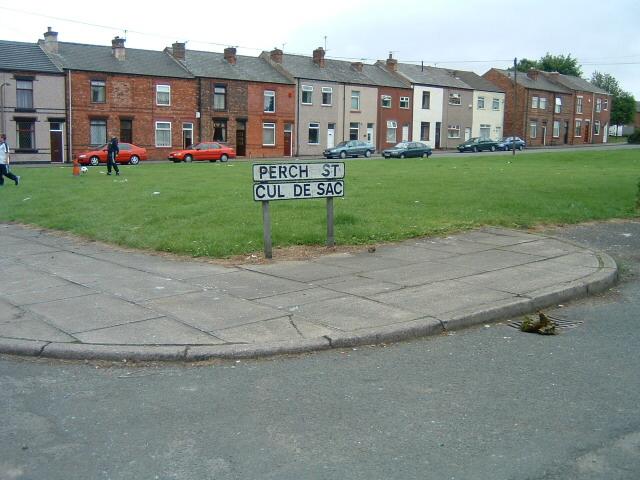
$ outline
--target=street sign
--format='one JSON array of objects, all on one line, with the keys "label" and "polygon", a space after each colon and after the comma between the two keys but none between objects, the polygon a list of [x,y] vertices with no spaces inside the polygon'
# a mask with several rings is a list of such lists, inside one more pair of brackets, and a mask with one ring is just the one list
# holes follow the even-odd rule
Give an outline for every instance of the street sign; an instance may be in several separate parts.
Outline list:
[{"label": "street sign", "polygon": [[345,174],[345,166],[344,162],[317,162],[313,163],[288,163],[266,164],[253,164],[253,178],[254,182],[285,182],[334,179],[344,178]]},{"label": "street sign", "polygon": [[344,180],[331,180],[329,181],[295,182],[279,183],[262,183],[254,184],[254,201],[266,201],[296,199],[329,198],[328,197],[344,197]]}]

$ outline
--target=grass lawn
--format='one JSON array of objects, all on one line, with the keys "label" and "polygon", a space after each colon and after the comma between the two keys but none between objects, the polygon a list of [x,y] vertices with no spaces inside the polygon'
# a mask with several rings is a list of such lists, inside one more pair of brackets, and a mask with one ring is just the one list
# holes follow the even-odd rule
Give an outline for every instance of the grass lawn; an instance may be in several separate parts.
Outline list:
[{"label": "grass lawn", "polygon": [[[334,200],[336,240],[338,244],[363,244],[398,240],[422,235],[443,234],[482,225],[497,225],[516,228],[545,224],[574,223],[592,220],[635,217],[639,213],[635,207],[640,171],[640,150],[559,152],[524,155],[480,155],[466,154],[449,158],[346,161],[345,198]],[[72,232],[90,238],[127,246],[198,256],[223,257],[262,251],[262,227],[261,204],[252,200],[251,162],[205,163],[188,164],[145,164],[121,167],[122,176],[106,177],[106,167],[90,167],[88,173],[76,178],[69,167],[33,168],[14,166],[12,170],[23,178],[19,188],[8,181],[0,189],[0,222],[12,221]],[[272,201],[271,212],[274,247],[322,244],[326,241],[326,219],[325,200]]]}]

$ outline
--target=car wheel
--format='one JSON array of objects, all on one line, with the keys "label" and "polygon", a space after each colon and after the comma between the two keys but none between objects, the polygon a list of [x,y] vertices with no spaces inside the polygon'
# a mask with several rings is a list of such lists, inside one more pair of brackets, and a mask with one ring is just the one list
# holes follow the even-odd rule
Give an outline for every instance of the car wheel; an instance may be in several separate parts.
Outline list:
[{"label": "car wheel", "polygon": [[220,157],[220,161],[223,162],[227,162],[228,160],[228,155],[224,154]]},{"label": "car wheel", "polygon": [[367,152],[366,150],[364,156],[368,158],[371,157],[371,153],[368,149]]},{"label": "car wheel", "polygon": [[518,150],[522,151],[523,150],[523,146],[521,145],[519,145],[518,148]]},{"label": "car wheel", "polygon": [[96,156],[92,156],[90,159],[90,164],[93,166],[98,166],[99,164],[99,158]]},{"label": "car wheel", "polygon": [[340,157],[341,159],[345,159],[346,157],[347,156],[345,151],[341,151],[340,153]]},{"label": "car wheel", "polygon": [[405,158],[405,154],[403,153],[402,152],[399,156],[400,159],[404,159]]},{"label": "car wheel", "polygon": [[132,155],[129,161],[130,164],[133,165],[137,165],[139,162],[140,161],[138,156],[136,155]]},{"label": "car wheel", "polygon": [[472,151],[473,153],[477,153],[478,151],[478,149],[475,145],[473,148],[472,146]]},{"label": "car wheel", "polygon": [[193,159],[192,155],[187,155],[184,157],[184,161],[187,162],[192,162],[193,160]]},{"label": "car wheel", "polygon": [[492,152],[495,152],[496,148],[496,147],[492,145],[490,148],[491,153]]},{"label": "car wheel", "polygon": [[426,152],[423,152],[421,156],[423,157],[421,158],[426,158],[430,155]]},{"label": "car wheel", "polygon": [[180,163],[180,160],[176,159],[171,161],[173,161],[173,163]]}]

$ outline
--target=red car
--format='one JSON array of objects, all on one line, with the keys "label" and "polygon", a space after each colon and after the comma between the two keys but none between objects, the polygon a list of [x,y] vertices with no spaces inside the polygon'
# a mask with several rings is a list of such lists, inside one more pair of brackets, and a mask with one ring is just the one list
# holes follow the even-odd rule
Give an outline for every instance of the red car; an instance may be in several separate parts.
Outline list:
[{"label": "red car", "polygon": [[176,163],[182,162],[201,161],[207,160],[213,162],[220,160],[221,162],[225,162],[229,159],[236,158],[236,154],[233,148],[217,142],[203,142],[194,145],[186,149],[170,152],[168,159]]},{"label": "red car", "polygon": [[[119,143],[119,153],[116,159],[117,163],[136,165],[143,160],[147,160],[147,149],[128,143]],[[97,166],[101,163],[107,163],[107,150],[108,144],[106,144],[95,150],[78,154],[77,159],[80,164]]]}]

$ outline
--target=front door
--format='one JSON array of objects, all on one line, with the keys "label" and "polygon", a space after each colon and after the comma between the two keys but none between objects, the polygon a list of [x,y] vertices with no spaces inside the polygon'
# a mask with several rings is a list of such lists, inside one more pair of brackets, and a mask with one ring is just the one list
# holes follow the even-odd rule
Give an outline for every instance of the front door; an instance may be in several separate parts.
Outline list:
[{"label": "front door", "polygon": [[441,126],[441,122],[436,122],[435,129],[435,141],[434,145],[436,149],[440,149],[440,142]]},{"label": "front door", "polygon": [[407,141],[409,140],[409,126],[407,125],[403,125],[402,130],[402,141],[406,142]]},{"label": "front door", "polygon": [[239,156],[246,156],[246,123],[239,121],[237,125],[236,136],[236,154]]},{"label": "front door", "polygon": [[564,132],[563,143],[565,144],[569,143],[568,142],[569,124],[566,120],[564,123]]},{"label": "front door", "polygon": [[465,141],[470,139],[471,137],[471,129],[469,128],[465,128],[465,130],[464,137]]},{"label": "front door", "polygon": [[327,148],[333,148],[335,145],[335,125],[334,123],[330,123],[328,124],[327,135]]},{"label": "front door", "polygon": [[62,130],[61,123],[55,122],[50,124],[50,135],[51,157],[51,162],[56,163],[61,163],[64,161],[63,150],[63,134]]},{"label": "front door", "polygon": [[286,123],[284,127],[284,142],[283,156],[292,156],[292,123]]},{"label": "front door", "polygon": [[374,128],[373,124],[368,124],[367,129],[367,142],[374,144]]},{"label": "front door", "polygon": [[584,139],[584,143],[589,143],[590,141],[590,120],[586,120],[585,123]]},{"label": "front door", "polygon": [[543,146],[546,146],[546,139],[547,131],[547,127],[548,126],[544,125],[542,127],[542,142]]}]

